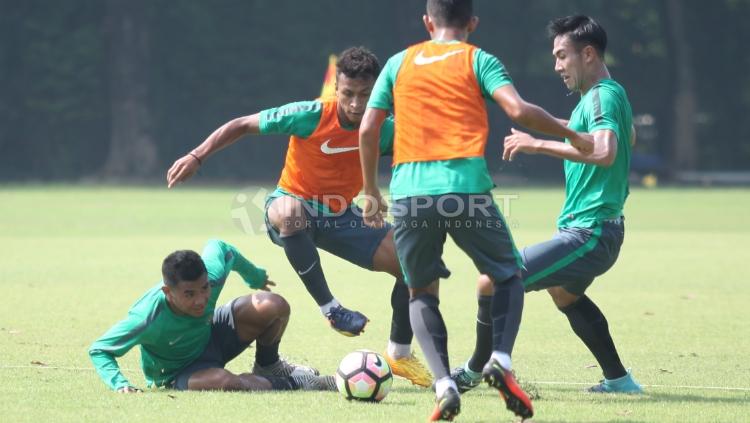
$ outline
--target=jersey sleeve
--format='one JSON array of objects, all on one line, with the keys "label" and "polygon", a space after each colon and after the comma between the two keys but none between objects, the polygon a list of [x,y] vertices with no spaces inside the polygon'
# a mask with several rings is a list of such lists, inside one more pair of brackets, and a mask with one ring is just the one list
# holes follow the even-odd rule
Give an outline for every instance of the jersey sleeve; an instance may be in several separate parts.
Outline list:
[{"label": "jersey sleeve", "polygon": [[309,137],[315,130],[319,123],[322,112],[322,105],[319,100],[310,101],[294,102],[279,107],[267,109],[260,112],[259,127],[260,134],[274,134],[293,135],[303,138]]},{"label": "jersey sleeve", "polygon": [[111,389],[116,390],[131,385],[122,373],[116,359],[122,356],[139,343],[148,326],[146,317],[130,313],[127,318],[117,323],[91,345],[88,353],[99,376]]},{"label": "jersey sleeve", "polygon": [[514,83],[513,82],[507,70],[497,57],[480,49],[476,49],[474,56],[474,70],[481,90],[484,97],[490,99],[495,90],[505,85]]},{"label": "jersey sleeve", "polygon": [[404,58],[406,50],[404,50],[389,59],[378,77],[371,93],[367,106],[369,108],[388,110],[392,109],[393,105],[393,90],[397,76]]},{"label": "jersey sleeve", "polygon": [[380,152],[380,156],[389,156],[393,155],[393,144],[394,140],[395,124],[393,116],[388,116],[381,127],[379,148]]},{"label": "jersey sleeve", "polygon": [[263,287],[268,277],[265,269],[256,266],[248,260],[233,246],[221,240],[211,240],[205,245],[202,255],[210,280],[218,280],[225,279],[228,275],[230,271],[236,271],[242,278],[245,283],[251,288],[256,289]]},{"label": "jersey sleeve", "polygon": [[591,99],[587,112],[588,132],[592,133],[598,130],[611,130],[617,134],[628,132],[627,128],[621,128],[618,117],[622,115],[621,110],[623,106],[621,99],[615,92],[607,88],[598,86],[593,88]]}]

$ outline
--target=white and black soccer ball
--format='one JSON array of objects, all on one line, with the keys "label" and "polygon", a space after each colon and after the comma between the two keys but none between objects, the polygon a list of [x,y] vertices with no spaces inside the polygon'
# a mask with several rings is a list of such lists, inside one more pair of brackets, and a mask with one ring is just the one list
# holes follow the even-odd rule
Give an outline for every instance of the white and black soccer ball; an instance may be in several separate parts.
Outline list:
[{"label": "white and black soccer ball", "polygon": [[385,398],[392,386],[393,378],[390,367],[384,358],[378,353],[367,350],[357,350],[345,356],[338,367],[335,377],[338,390],[349,400],[371,401],[378,402]]}]

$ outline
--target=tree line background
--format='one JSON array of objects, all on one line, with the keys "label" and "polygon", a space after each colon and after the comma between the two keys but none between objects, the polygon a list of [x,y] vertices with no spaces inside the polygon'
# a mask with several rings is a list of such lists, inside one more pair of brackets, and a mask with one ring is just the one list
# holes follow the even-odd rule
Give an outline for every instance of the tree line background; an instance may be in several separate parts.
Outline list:
[{"label": "tree line background", "polygon": [[[319,93],[328,55],[353,45],[364,45],[377,54],[383,64],[393,54],[428,37],[421,24],[424,0],[66,0],[0,0],[0,181],[156,181],[163,177],[169,165],[228,119],[294,101],[314,99]],[[746,44],[750,37],[750,0],[568,0],[564,2],[541,0],[474,0],[481,25],[470,41],[499,57],[508,68],[522,97],[566,118],[578,100],[568,93],[554,70],[550,44],[544,27],[551,18],[576,13],[589,14],[603,24],[609,34],[608,63],[612,74],[628,91],[639,133],[633,168],[669,176],[684,171],[750,171],[750,71],[750,57]],[[244,180],[273,181],[279,176],[287,144],[284,136],[247,138],[209,160],[202,171],[202,181]],[[500,161],[501,141],[511,124],[497,107],[491,109],[491,140],[487,151],[491,172],[534,180],[560,177],[560,162],[539,157],[526,157],[508,166]]]}]

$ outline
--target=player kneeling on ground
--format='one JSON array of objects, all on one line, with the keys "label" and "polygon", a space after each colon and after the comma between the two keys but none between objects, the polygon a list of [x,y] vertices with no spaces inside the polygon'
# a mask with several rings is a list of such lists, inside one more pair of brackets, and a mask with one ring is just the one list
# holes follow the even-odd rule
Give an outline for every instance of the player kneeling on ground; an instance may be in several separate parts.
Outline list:
[{"label": "player kneeling on ground", "polygon": [[[207,243],[201,255],[189,250],[176,251],[166,257],[162,265],[163,282],[151,289],[132,306],[126,318],[115,325],[91,346],[89,353],[97,371],[106,384],[120,393],[138,392],[122,374],[116,360],[137,345],[141,346],[142,369],[149,387],[169,387],[180,390],[336,390],[334,378],[330,376],[318,376],[319,372],[312,368],[289,363],[279,357],[279,344],[289,320],[290,307],[282,297],[268,291],[236,298],[226,305],[214,307],[230,271],[235,270],[250,287],[267,291],[275,284],[268,279],[266,271],[253,265],[232,246],[216,239]],[[253,373],[234,374],[224,369],[225,365],[246,349],[253,341],[257,341]]]}]

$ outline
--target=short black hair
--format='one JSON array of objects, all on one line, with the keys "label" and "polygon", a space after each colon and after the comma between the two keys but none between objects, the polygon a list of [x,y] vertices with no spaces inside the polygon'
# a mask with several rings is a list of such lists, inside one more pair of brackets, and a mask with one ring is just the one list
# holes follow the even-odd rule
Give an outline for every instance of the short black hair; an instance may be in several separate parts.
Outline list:
[{"label": "short black hair", "polygon": [[162,274],[164,283],[170,287],[174,287],[181,281],[194,281],[206,273],[205,265],[199,254],[194,251],[188,250],[178,250],[168,255],[164,260],[162,266]]},{"label": "short black hair", "polygon": [[468,26],[473,15],[473,4],[472,0],[427,0],[426,9],[427,13],[433,20],[436,25],[440,27],[463,28]]},{"label": "short black hair", "polygon": [[555,19],[549,22],[547,29],[550,38],[553,39],[559,36],[567,35],[579,50],[588,45],[593,46],[599,55],[603,58],[607,45],[607,35],[603,27],[590,17],[583,15],[573,15]]},{"label": "short black hair", "polygon": [[340,53],[336,64],[337,74],[342,73],[349,78],[354,78],[369,79],[367,78],[377,79],[381,68],[377,56],[367,49],[363,47],[351,47]]}]

